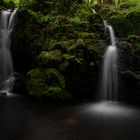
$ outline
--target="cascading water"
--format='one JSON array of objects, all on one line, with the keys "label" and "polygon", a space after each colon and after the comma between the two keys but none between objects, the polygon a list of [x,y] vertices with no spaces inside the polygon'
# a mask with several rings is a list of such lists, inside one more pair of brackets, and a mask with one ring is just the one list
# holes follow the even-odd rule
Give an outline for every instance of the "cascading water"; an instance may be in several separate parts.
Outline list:
[{"label": "cascading water", "polygon": [[108,22],[104,20],[105,31],[106,33],[108,29],[108,31],[110,36],[110,39],[111,45],[109,45],[105,52],[104,57],[103,64],[102,81],[102,85],[101,90],[102,88],[101,95],[102,93],[101,98],[103,100],[117,100],[118,98],[118,87],[117,70],[117,50],[115,37],[114,32],[112,26],[107,23]]},{"label": "cascading water", "polygon": [[[13,65],[12,58],[10,50],[11,38],[11,34],[13,30],[15,24],[15,20],[16,14],[18,9],[14,9],[16,10],[11,11],[13,10],[5,10],[1,12],[0,27],[0,82],[1,90],[4,91],[2,90],[9,92],[7,91],[11,90],[11,85],[12,87],[14,80],[12,79],[14,79],[12,75],[12,74],[14,70]],[[6,84],[8,81],[8,85]]]},{"label": "cascading water", "polygon": [[96,10],[95,9],[91,9],[94,14],[96,14]]}]

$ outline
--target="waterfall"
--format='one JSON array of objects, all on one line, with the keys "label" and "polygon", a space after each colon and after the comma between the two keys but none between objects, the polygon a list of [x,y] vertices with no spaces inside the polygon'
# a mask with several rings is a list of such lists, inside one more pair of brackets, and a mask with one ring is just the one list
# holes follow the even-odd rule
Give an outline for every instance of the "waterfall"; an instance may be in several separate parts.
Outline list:
[{"label": "waterfall", "polygon": [[[12,58],[10,50],[11,38],[11,34],[13,30],[15,24],[15,20],[16,14],[18,9],[14,9],[16,10],[11,11],[13,10],[5,10],[1,11],[0,24],[0,82],[1,90],[5,90],[7,91],[11,90],[11,85],[13,85],[13,81],[14,82],[12,74],[14,71],[13,65]],[[5,83],[9,82],[8,83],[8,84]],[[6,86],[3,86],[4,85]]]},{"label": "waterfall", "polygon": [[94,14],[96,14],[96,13],[95,9],[91,9]]},{"label": "waterfall", "polygon": [[105,52],[104,56],[103,65],[102,80],[101,91],[102,89],[101,94],[101,99],[104,100],[117,100],[118,98],[118,85],[117,68],[117,50],[115,37],[114,32],[112,26],[108,24],[106,20],[104,20],[105,32],[109,31],[111,45],[108,46]]}]

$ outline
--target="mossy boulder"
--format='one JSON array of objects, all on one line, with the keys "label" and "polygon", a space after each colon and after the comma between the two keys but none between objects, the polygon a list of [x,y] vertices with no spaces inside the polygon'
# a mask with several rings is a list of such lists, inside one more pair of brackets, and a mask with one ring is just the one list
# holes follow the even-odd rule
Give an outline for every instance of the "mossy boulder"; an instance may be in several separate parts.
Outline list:
[{"label": "mossy boulder", "polygon": [[45,93],[42,93],[48,89],[48,84],[47,84],[45,75],[43,69],[37,68],[35,69],[30,70],[27,74],[27,89],[29,93],[31,96],[40,97]]},{"label": "mossy boulder", "polygon": [[45,69],[45,75],[47,79],[47,83],[52,86],[52,85],[55,86],[57,85],[58,86],[62,88],[63,89],[65,89],[65,80],[63,75],[57,70],[52,68],[47,68],[49,69]]},{"label": "mossy boulder", "polygon": [[39,65],[47,68],[53,67],[57,67],[60,63],[62,60],[62,53],[58,50],[53,50],[51,51],[42,51],[38,57]]},{"label": "mossy boulder", "polygon": [[65,81],[64,77],[60,72],[55,69],[44,69],[46,70],[39,68],[35,68],[28,72],[27,77],[27,89],[30,95],[34,97],[38,97],[40,98],[45,96],[46,98],[48,97],[54,99],[61,99],[63,100],[68,98],[72,96],[65,90]]}]

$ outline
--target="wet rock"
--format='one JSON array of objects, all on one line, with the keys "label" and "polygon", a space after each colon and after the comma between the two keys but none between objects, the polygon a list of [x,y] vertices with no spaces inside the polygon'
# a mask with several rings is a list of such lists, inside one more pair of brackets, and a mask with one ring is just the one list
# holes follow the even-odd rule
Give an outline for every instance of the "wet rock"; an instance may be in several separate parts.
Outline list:
[{"label": "wet rock", "polygon": [[5,91],[0,91],[0,95],[3,96],[7,96],[7,92]]}]

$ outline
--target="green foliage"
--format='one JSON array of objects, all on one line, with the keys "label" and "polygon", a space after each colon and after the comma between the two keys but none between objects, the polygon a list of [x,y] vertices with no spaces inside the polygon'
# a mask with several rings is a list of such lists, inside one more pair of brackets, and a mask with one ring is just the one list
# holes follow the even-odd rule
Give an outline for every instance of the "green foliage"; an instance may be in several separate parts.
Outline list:
[{"label": "green foliage", "polygon": [[97,40],[97,35],[94,33],[84,32],[80,32],[78,35],[79,38],[86,39],[92,39]]},{"label": "green foliage", "polygon": [[65,101],[66,99],[71,97],[70,94],[69,94],[61,88],[56,86],[54,86],[56,87],[53,86],[49,87],[49,88],[47,92],[47,96],[55,99],[59,99]]},{"label": "green foliage", "polygon": [[54,16],[53,16],[49,14],[45,16],[42,16],[40,20],[41,20],[42,23],[47,24],[53,21],[54,20]]},{"label": "green foliage", "polygon": [[135,11],[139,11],[140,7],[140,5],[139,0],[121,0],[120,5],[119,6],[124,9],[127,10],[129,11],[127,12]]},{"label": "green foliage", "polygon": [[57,40],[51,39],[47,39],[44,46],[43,45],[43,50],[50,50],[48,51],[53,50],[56,48]]},{"label": "green foliage", "polygon": [[75,15],[76,16],[80,18],[82,19],[80,20],[87,20],[91,14],[92,16],[93,14],[90,8],[86,5],[79,5],[79,7],[78,7],[76,12]]},{"label": "green foliage", "polygon": [[11,4],[16,6],[17,8],[19,6],[20,0],[4,0],[2,1],[8,5],[12,5]]},{"label": "green foliage", "polygon": [[5,7],[4,6],[0,6],[0,11],[5,10]]},{"label": "green foliage", "polygon": [[68,54],[63,54],[63,57],[67,60],[71,60],[75,58],[76,56]]},{"label": "green foliage", "polygon": [[128,36],[127,40],[135,46],[135,47],[140,46],[140,37],[136,35],[132,35]]},{"label": "green foliage", "polygon": [[71,52],[76,52],[78,50],[76,49],[83,48],[85,45],[84,40],[80,38],[76,40],[72,45],[67,48],[68,51]]},{"label": "green foliage", "polygon": [[31,9],[35,8],[36,4],[37,6],[37,1],[35,0],[20,0],[20,6],[27,9]]},{"label": "green foliage", "polygon": [[114,28],[116,35],[116,36],[124,38],[122,37],[126,37],[132,34],[133,34],[134,30],[134,27],[132,23],[123,16],[117,15],[112,15],[114,16],[110,17],[110,21]]},{"label": "green foliage", "polygon": [[38,57],[39,63],[39,65],[46,67],[52,67],[56,66],[60,63],[62,59],[62,55],[60,51],[58,50],[54,50],[52,51],[42,51]]},{"label": "green foliage", "polygon": [[71,17],[73,18],[69,18],[71,19],[69,20],[72,26],[73,26],[73,30],[76,29],[74,30],[81,31],[86,31],[89,27],[89,22],[87,21],[80,20],[82,19],[78,17]]},{"label": "green foliage", "polygon": [[[101,58],[100,56],[102,52],[103,48],[100,43],[99,39],[103,40],[104,29],[103,25],[102,18],[99,14],[93,14],[89,7],[83,3],[79,0],[71,0],[73,1],[62,0],[58,1],[54,0],[25,0],[20,3],[19,14],[19,24],[17,30],[15,31],[17,35],[15,40],[17,40],[22,48],[26,47],[30,55],[34,58],[29,67],[30,67],[29,71],[27,75],[27,89],[31,96],[43,96],[55,98],[65,98],[69,96],[69,92],[74,95],[77,94],[84,94],[84,96],[88,96],[92,92],[88,89],[94,88],[92,83],[96,83],[91,80],[91,76],[96,82],[95,76],[96,77],[98,70],[98,66]],[[81,89],[81,84],[87,85]]]},{"label": "green foliage", "polygon": [[66,60],[70,62],[73,62],[77,64],[82,64],[83,60],[82,58],[79,58],[74,55],[67,54],[63,54],[63,56],[65,59]]}]

